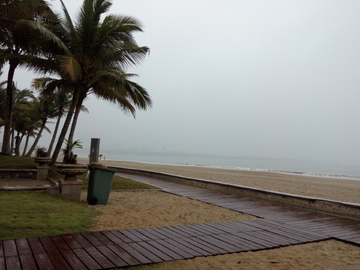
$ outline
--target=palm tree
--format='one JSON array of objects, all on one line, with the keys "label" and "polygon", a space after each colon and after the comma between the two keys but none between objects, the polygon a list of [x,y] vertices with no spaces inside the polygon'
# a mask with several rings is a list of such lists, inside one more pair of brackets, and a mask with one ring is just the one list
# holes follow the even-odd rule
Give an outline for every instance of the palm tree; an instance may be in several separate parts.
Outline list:
[{"label": "palm tree", "polygon": [[55,110],[56,118],[57,118],[52,138],[48,148],[47,155],[47,157],[50,157],[51,153],[57,134],[60,122],[60,121],[63,116],[67,111],[71,103],[71,96],[69,92],[64,90],[59,90],[54,93],[53,99],[54,97],[55,106]]},{"label": "palm tree", "polygon": [[5,126],[4,130],[2,152],[6,154],[10,154],[10,136],[13,99],[13,91],[12,84],[15,71],[17,67],[22,66],[29,67],[33,66],[37,69],[42,69],[39,65],[39,57],[43,52],[42,47],[46,44],[37,31],[33,27],[29,27],[26,23],[19,23],[31,20],[37,23],[46,21],[46,17],[53,18],[53,14],[44,0],[7,0],[5,1],[0,1],[0,61],[1,67],[5,62],[9,62],[9,69],[7,79],[7,90],[4,117]]},{"label": "palm tree", "polygon": [[[26,127],[33,121],[30,117],[31,111],[31,105],[30,107],[31,102],[35,97],[33,94],[33,92],[27,89],[19,90],[14,86],[12,87],[15,89],[14,94],[14,101],[12,113],[12,128],[11,133],[12,137],[11,144],[11,149],[14,149],[14,141],[15,143],[15,154],[19,156],[19,149],[22,138],[26,135]],[[15,132],[18,134],[15,136]]]},{"label": "palm tree", "polygon": [[55,115],[55,106],[54,101],[46,96],[40,96],[40,97],[34,100],[33,106],[35,107],[35,111],[36,119],[38,119],[41,121],[41,125],[37,135],[33,144],[25,156],[29,158],[36,147],[44,129],[50,133],[50,131],[46,126],[47,120],[54,117]]},{"label": "palm tree", "polygon": [[41,78],[35,81],[34,85],[41,84],[50,89],[55,89],[55,85],[72,88],[72,101],[52,158],[55,163],[72,118],[72,132],[68,135],[71,142],[81,107],[84,100],[89,94],[93,93],[102,99],[118,104],[120,108],[135,115],[136,108],[145,109],[151,107],[151,100],[147,91],[142,87],[129,79],[135,74],[127,74],[124,70],[130,66],[139,64],[149,51],[148,47],[139,47],[133,38],[133,33],[142,31],[140,23],[136,19],[126,16],[107,15],[102,20],[101,15],[107,12],[112,4],[110,0],[84,0],[77,19],[73,21],[69,15],[64,3],[60,0],[62,4],[64,15],[59,36],[67,48],[61,56],[57,56],[57,71],[61,79]]}]

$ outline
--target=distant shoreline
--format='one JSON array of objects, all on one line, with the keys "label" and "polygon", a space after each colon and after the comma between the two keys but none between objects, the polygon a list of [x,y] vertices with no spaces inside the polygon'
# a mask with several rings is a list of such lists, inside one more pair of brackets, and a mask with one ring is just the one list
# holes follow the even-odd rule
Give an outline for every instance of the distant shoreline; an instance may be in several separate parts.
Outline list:
[{"label": "distant shoreline", "polygon": [[[247,171],[262,172],[260,171],[266,172],[281,173],[285,174],[305,176],[314,177],[328,178],[344,180],[349,180],[360,181],[360,176],[351,175],[337,174],[320,173],[316,173],[301,171],[278,170],[272,169],[250,168],[237,167],[231,166],[227,166],[205,165],[198,164],[180,163],[169,163],[163,162],[145,161],[127,160],[123,160],[111,158],[105,160],[105,161],[124,162],[131,162],[149,164],[169,166],[188,166],[192,167],[193,166],[197,167],[210,168],[233,170]],[[104,161],[105,158],[102,158],[99,162]],[[84,157],[80,158],[88,159]]]}]

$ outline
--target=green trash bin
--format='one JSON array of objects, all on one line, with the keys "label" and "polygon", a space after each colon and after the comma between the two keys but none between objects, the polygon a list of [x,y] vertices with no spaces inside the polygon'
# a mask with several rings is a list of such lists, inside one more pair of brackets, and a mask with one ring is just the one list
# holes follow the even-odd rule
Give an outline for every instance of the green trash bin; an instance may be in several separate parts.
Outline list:
[{"label": "green trash bin", "polygon": [[112,184],[114,174],[116,170],[89,165],[90,175],[89,181],[88,188],[87,200],[89,204],[94,205],[96,204],[107,205]]}]

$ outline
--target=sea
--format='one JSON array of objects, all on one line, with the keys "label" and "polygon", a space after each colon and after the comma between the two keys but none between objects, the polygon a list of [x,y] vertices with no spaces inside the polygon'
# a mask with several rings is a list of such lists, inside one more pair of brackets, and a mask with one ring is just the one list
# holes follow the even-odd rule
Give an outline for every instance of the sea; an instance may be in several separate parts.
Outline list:
[{"label": "sea", "polygon": [[188,166],[196,166],[213,168],[232,169],[256,171],[261,171],[276,172],[321,177],[337,178],[342,179],[360,180],[360,166],[345,164],[340,162],[293,159],[265,158],[253,157],[233,157],[206,155],[194,155],[190,154],[184,155],[168,154],[157,154],[153,155],[149,154],[136,154],[118,153],[112,152],[111,154],[107,153],[102,154],[106,160],[129,161],[167,165]]}]

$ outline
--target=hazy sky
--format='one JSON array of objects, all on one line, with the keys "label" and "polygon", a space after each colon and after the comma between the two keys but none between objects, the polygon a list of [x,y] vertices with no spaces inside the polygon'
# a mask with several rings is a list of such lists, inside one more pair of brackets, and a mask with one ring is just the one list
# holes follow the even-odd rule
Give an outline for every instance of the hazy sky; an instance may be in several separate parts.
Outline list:
[{"label": "hazy sky", "polygon": [[[183,151],[191,153],[199,153],[324,160],[337,160],[345,163],[360,164],[360,13],[360,1],[325,1],[303,0],[295,1],[183,0],[179,1],[159,0],[114,0],[110,13],[130,15],[140,20],[144,27],[144,33],[136,35],[137,43],[150,47],[151,52],[142,65],[131,70],[140,76],[135,80],[148,90],[153,100],[153,109],[144,112],[139,111],[134,119],[115,106],[90,96],[85,103],[91,113],[81,114],[74,139],[81,139],[87,147],[90,143],[90,138],[101,138],[101,148],[123,149],[132,148],[160,151]],[[17,71],[16,80],[19,88],[29,87],[33,75],[22,71]],[[75,15],[83,0],[64,0],[71,14]],[[58,0],[50,2],[60,11]],[[46,145],[46,135],[39,145]]]}]

